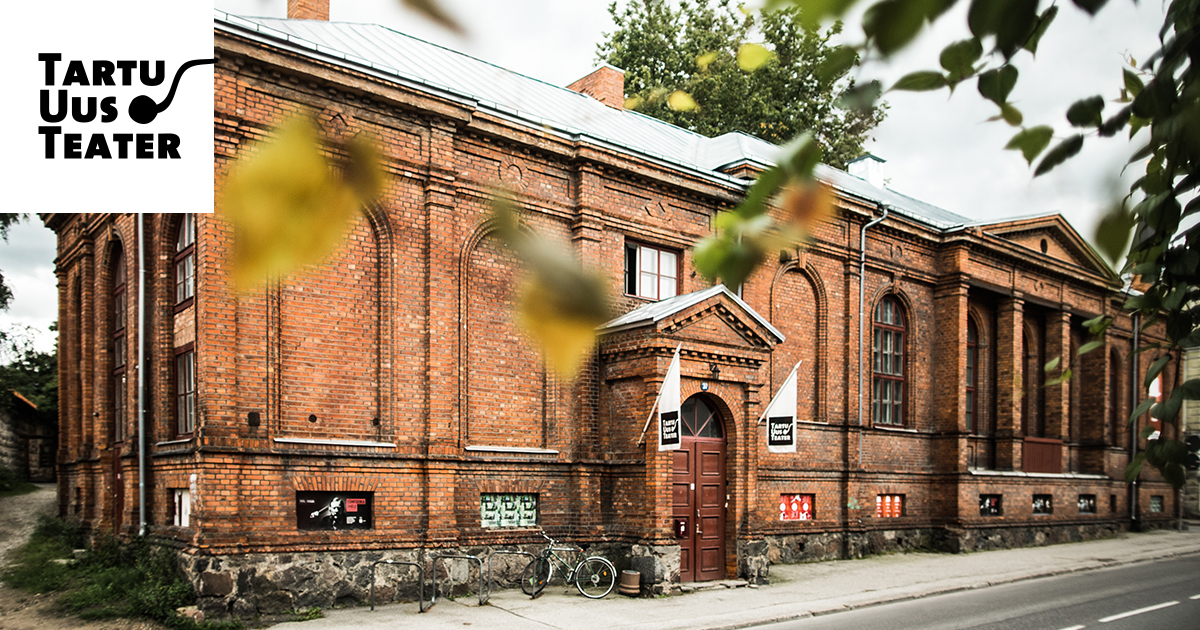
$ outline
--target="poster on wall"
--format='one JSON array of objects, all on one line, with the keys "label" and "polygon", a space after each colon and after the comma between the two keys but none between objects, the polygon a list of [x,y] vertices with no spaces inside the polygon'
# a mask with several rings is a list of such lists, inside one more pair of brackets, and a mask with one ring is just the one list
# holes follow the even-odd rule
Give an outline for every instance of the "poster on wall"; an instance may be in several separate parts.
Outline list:
[{"label": "poster on wall", "polygon": [[504,528],[537,527],[537,512],[538,496],[534,494],[522,493],[518,494],[480,494],[480,508],[481,526],[485,528]]},{"label": "poster on wall", "polygon": [[296,495],[297,528],[301,530],[338,530],[371,529],[375,526],[372,513],[373,492],[344,492],[298,491]]},{"label": "poster on wall", "polygon": [[799,520],[812,520],[814,517],[814,512],[815,496],[811,494],[780,494],[780,521]]}]

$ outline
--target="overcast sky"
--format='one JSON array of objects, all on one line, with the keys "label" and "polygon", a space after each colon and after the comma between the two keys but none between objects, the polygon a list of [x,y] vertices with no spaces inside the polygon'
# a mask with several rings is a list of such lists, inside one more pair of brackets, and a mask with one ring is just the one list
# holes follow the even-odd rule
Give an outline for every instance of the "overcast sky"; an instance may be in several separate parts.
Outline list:
[{"label": "overcast sky", "polygon": [[[1019,153],[1001,150],[1016,130],[1003,123],[985,121],[998,112],[995,106],[979,97],[971,80],[954,93],[888,93],[890,111],[866,149],[886,160],[885,175],[892,189],[977,220],[1060,212],[1088,239],[1098,214],[1120,190],[1139,175],[1140,167],[1130,167],[1120,187],[1114,179],[1134,147],[1123,137],[1100,140],[1090,136],[1081,155],[1036,181]],[[614,28],[606,7],[612,0],[440,0],[466,27],[466,36],[456,36],[401,8],[401,0],[331,0],[331,20],[378,23],[550,83],[563,86],[588,73],[596,64],[596,44]],[[1070,134],[1063,112],[1074,99],[1099,94],[1110,100],[1117,96],[1124,59],[1130,55],[1140,63],[1154,50],[1165,6],[1158,0],[1144,0],[1136,6],[1129,0],[1113,0],[1094,20],[1068,2],[1060,2],[1060,14],[1041,44],[1036,62],[1026,54],[1019,55],[1020,82],[1009,99],[1024,113],[1026,126],[1053,125],[1058,139]],[[44,330],[56,319],[53,234],[36,224],[16,226],[0,249],[0,265],[16,296],[8,312],[0,314],[0,326],[18,322]],[[879,77],[887,86],[909,71],[938,68],[937,55],[944,45],[966,36],[965,13],[968,3],[963,0],[912,48],[888,64],[871,63],[857,71],[861,81]],[[238,15],[284,17],[287,0],[214,0],[214,7]],[[845,39],[861,40],[859,21],[849,18]],[[1106,117],[1121,106],[1110,102],[1105,109]],[[51,347],[52,335],[44,334],[41,346]]]}]

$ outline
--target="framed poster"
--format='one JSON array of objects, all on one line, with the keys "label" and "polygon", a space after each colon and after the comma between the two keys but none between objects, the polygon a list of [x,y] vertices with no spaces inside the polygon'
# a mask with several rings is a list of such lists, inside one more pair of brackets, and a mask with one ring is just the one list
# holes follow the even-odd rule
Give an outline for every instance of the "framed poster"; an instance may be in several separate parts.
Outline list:
[{"label": "framed poster", "polygon": [[372,529],[374,525],[373,513],[373,492],[347,492],[297,491],[296,498],[297,527],[301,530],[337,530]]}]

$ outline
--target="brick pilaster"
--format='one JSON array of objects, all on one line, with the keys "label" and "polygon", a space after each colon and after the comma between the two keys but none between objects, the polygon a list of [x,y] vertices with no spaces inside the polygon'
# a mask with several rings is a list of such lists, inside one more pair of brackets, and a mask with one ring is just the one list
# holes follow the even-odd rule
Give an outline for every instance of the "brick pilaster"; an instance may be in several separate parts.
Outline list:
[{"label": "brick pilaster", "polygon": [[1023,332],[1024,306],[1023,300],[1019,296],[1003,301],[1000,305],[996,338],[997,367],[996,463],[997,469],[1020,470],[1022,466],[1021,447],[1023,437],[1021,430],[1021,401],[1024,372]]}]

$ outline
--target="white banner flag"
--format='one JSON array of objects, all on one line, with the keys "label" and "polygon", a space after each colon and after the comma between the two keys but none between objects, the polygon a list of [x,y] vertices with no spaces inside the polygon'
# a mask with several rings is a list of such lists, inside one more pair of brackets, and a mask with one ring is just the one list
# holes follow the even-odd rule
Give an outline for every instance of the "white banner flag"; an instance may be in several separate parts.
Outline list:
[{"label": "white banner flag", "polygon": [[778,391],[762,415],[767,418],[767,439],[768,451],[774,453],[787,453],[796,451],[797,385],[797,373],[801,362],[795,366]]},{"label": "white banner flag", "polygon": [[659,430],[659,451],[681,449],[682,441],[682,420],[680,416],[680,346],[676,350],[660,390],[658,410],[660,423]]}]

